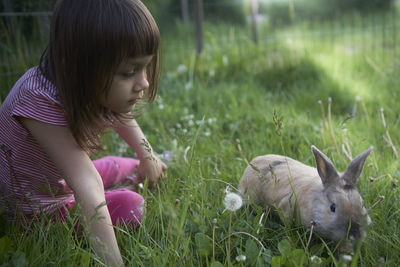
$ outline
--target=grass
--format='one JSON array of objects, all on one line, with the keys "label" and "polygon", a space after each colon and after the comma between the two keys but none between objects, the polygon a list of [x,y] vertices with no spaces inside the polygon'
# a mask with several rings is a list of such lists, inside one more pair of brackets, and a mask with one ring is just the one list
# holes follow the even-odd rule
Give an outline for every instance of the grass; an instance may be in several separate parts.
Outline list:
[{"label": "grass", "polygon": [[[245,29],[205,25],[205,35],[208,41],[200,58],[196,57],[192,46],[183,45],[170,36],[164,36],[164,70],[161,78],[158,98],[153,105],[144,107],[145,112],[139,121],[150,142],[158,153],[170,150],[173,155],[167,175],[155,190],[139,189],[147,202],[147,211],[140,229],[116,228],[120,248],[127,266],[222,266],[228,263],[227,252],[230,239],[231,263],[236,266],[287,266],[310,265],[312,256],[318,256],[322,262],[320,266],[340,265],[335,256],[337,244],[320,238],[314,233],[307,247],[310,231],[290,222],[284,222],[272,213],[264,214],[264,208],[254,205],[243,207],[232,214],[224,210],[223,201],[227,184],[234,191],[246,166],[246,162],[256,156],[269,153],[282,154],[295,158],[309,165],[315,166],[310,147],[314,144],[328,155],[339,170],[345,170],[349,161],[342,151],[342,144],[346,144],[353,157],[373,145],[375,149],[367,160],[359,184],[359,189],[372,220],[367,236],[358,249],[351,265],[375,266],[383,262],[388,266],[397,266],[400,261],[400,231],[397,225],[400,220],[399,163],[392,148],[383,137],[389,135],[395,146],[399,147],[399,121],[398,63],[396,50],[365,48],[349,54],[343,40],[336,38],[333,46],[327,39],[300,38],[287,42],[287,32],[281,32],[273,45],[261,42],[258,46],[252,43]],[[0,260],[6,266],[68,266],[100,264],[83,236],[73,235],[73,221],[49,226],[43,221],[24,231],[3,221],[0,228]],[[15,70],[20,71],[37,61],[37,53],[29,53],[41,45],[32,45],[21,37],[19,57],[11,52],[10,62],[2,64],[1,74]],[[104,135],[106,154],[132,155],[111,132]],[[10,80],[1,80],[0,86],[2,94],[11,86]],[[240,255],[246,255],[246,260],[240,263],[234,259]],[[187,38],[181,26],[178,37]],[[380,108],[384,108],[385,128],[382,119]],[[377,203],[381,195],[385,198]],[[233,235],[228,238],[229,229]]]}]

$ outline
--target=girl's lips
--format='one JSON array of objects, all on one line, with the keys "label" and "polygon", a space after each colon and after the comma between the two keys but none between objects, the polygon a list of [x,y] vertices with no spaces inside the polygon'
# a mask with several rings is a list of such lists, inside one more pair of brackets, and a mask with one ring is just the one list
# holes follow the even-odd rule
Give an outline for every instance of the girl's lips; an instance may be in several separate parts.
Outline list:
[{"label": "girl's lips", "polygon": [[141,98],[134,98],[136,99],[132,99],[128,101],[129,103],[134,104],[135,104],[140,101]]}]

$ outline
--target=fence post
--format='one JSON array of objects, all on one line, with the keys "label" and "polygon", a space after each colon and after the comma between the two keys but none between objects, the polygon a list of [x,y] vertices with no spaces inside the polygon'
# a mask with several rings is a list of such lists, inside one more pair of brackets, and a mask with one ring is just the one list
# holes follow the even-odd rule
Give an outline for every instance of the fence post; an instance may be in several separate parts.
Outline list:
[{"label": "fence post", "polygon": [[194,7],[196,30],[197,51],[197,53],[198,57],[201,53],[203,49],[203,34],[202,30],[203,14],[203,5],[202,0],[195,0],[194,3]]},{"label": "fence post", "polygon": [[181,9],[182,19],[185,25],[186,24],[189,22],[189,15],[188,0],[181,0]]},{"label": "fence post", "polygon": [[[15,35],[13,19],[10,17],[5,17],[8,28],[10,36],[11,41],[14,42],[15,40]],[[13,12],[13,9],[12,4],[10,0],[3,0],[4,11],[7,12]]]},{"label": "fence post", "polygon": [[251,0],[251,13],[252,29],[253,40],[257,45],[258,41],[258,36],[257,23],[258,5],[258,0]]}]

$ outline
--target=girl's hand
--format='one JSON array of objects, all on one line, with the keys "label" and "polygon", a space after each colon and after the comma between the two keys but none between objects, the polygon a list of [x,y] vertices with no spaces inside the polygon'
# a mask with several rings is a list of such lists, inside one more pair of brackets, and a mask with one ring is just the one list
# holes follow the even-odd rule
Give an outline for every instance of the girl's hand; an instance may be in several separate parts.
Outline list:
[{"label": "girl's hand", "polygon": [[167,165],[159,159],[156,155],[152,154],[152,155],[141,160],[138,169],[138,182],[143,182],[146,178],[148,179],[148,183],[150,188],[154,187],[159,180],[164,176],[164,173],[167,169]]}]

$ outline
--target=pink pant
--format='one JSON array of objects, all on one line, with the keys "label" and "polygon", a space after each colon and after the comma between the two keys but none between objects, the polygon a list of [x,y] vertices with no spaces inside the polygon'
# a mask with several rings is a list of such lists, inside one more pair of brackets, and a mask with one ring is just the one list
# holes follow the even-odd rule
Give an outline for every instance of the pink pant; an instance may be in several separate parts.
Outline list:
[{"label": "pink pant", "polygon": [[[123,222],[135,226],[139,226],[142,218],[144,205],[144,200],[142,196],[128,189],[121,188],[119,189],[110,190],[105,192],[105,197],[107,205],[113,225],[115,225],[119,222]],[[93,161],[94,165],[99,173],[103,181],[104,187],[106,189],[127,178],[134,173],[139,162],[138,160],[132,158],[128,158],[113,156],[109,156]],[[69,211],[75,203],[75,200],[70,200],[65,205]],[[67,213],[66,209],[61,209],[60,216],[63,221],[66,217]]]}]

